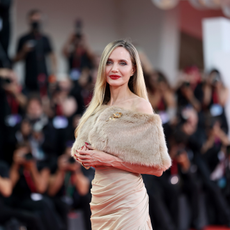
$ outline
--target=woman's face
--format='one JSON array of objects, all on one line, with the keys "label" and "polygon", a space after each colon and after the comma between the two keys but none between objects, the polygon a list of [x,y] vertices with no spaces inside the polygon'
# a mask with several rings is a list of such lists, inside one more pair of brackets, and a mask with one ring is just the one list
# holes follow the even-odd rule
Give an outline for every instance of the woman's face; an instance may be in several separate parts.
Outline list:
[{"label": "woman's face", "polygon": [[116,47],[110,55],[107,61],[105,73],[106,73],[106,78],[107,82],[110,86],[119,87],[123,85],[128,84],[130,77],[134,74],[134,70],[130,56],[129,52],[124,48],[122,47]]}]

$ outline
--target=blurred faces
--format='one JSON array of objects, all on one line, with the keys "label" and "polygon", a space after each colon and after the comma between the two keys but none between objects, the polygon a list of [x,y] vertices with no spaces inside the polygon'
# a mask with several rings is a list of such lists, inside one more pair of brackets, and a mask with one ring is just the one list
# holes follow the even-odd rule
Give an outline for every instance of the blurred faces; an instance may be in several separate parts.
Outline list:
[{"label": "blurred faces", "polygon": [[218,84],[222,84],[221,78],[219,73],[215,71],[214,71],[210,73],[209,78],[210,79],[208,79],[210,84],[214,86],[217,86]]},{"label": "blurred faces", "polygon": [[25,139],[29,137],[31,133],[32,129],[31,124],[30,125],[29,121],[25,120],[23,120],[21,124],[21,132],[24,138]]},{"label": "blurred faces", "polygon": [[196,66],[192,66],[194,67],[189,67],[185,69],[185,81],[186,79],[189,83],[190,81],[190,84],[197,84],[201,79],[201,74],[199,70]]},{"label": "blurred faces", "polygon": [[40,118],[43,113],[43,109],[41,104],[39,100],[35,99],[31,99],[28,104],[27,109],[27,115],[30,119],[35,120]]},{"label": "blurred faces", "polygon": [[133,67],[129,52],[124,48],[122,47],[116,47],[110,55],[107,61],[105,73],[106,73],[106,80],[109,85],[113,87],[119,87],[123,85],[128,85],[129,80],[132,75],[134,74],[134,67]]},{"label": "blurred faces", "polygon": [[66,95],[68,95],[72,87],[71,82],[69,79],[63,79],[65,80],[58,81],[59,93]]},{"label": "blurred faces", "polygon": [[41,26],[42,17],[41,12],[37,12],[33,14],[29,17],[29,22],[31,29],[31,30],[35,31],[39,31]]}]

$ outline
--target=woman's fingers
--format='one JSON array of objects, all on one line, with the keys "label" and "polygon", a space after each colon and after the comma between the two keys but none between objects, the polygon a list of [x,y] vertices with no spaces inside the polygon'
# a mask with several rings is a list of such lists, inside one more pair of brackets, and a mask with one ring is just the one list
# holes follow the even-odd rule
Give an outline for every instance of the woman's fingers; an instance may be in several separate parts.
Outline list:
[{"label": "woman's fingers", "polygon": [[77,158],[81,161],[86,160],[90,160],[91,159],[90,156],[88,156],[82,155]]},{"label": "woman's fingers", "polygon": [[92,154],[91,151],[87,150],[78,150],[78,155],[91,155]]},{"label": "woman's fingers", "polygon": [[93,153],[94,154],[93,150],[95,150],[90,144],[86,143],[84,143],[86,144],[79,149],[75,151],[77,152],[74,154],[74,158],[79,162],[85,167],[91,167],[94,161],[94,159],[92,157]]},{"label": "woman's fingers", "polygon": [[93,150],[95,150],[95,148],[94,148],[89,144],[86,142],[84,143],[87,145],[85,145],[88,149]]}]

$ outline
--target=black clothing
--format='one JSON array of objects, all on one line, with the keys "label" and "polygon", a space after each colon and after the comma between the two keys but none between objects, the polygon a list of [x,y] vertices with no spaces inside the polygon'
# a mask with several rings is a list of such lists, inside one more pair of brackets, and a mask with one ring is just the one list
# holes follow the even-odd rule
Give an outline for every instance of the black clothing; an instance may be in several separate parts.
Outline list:
[{"label": "black clothing", "polygon": [[179,191],[178,186],[170,184],[169,181],[169,174],[167,170],[159,179],[154,176],[150,175],[142,175],[146,188],[149,198],[149,212],[152,224],[154,226],[154,230],[174,230],[178,229],[179,211]]},{"label": "black clothing", "polygon": [[28,52],[25,58],[25,85],[27,89],[31,91],[35,91],[39,90],[40,85],[43,84],[47,83],[48,72],[47,71],[46,61],[45,59],[48,54],[52,53],[52,47],[49,38],[46,36],[41,34],[37,35],[33,34],[32,32],[21,37],[19,40],[17,48],[17,53],[19,53],[22,49],[24,45],[28,43],[32,46],[32,51]]},{"label": "black clothing", "polygon": [[74,86],[71,91],[69,95],[74,97],[77,103],[78,107],[76,113],[77,114],[81,114],[81,116],[84,112],[86,108],[82,94],[82,87],[79,85],[78,81],[74,81]]},{"label": "black clothing", "polygon": [[[177,98],[177,104],[179,115],[181,118],[181,113],[184,108],[188,107],[192,107],[192,105],[191,104],[183,94],[181,88],[182,90],[182,87],[187,87],[182,85],[181,87],[180,86],[176,92]],[[202,105],[204,92],[203,94],[203,83],[201,82],[202,83],[198,83],[194,89],[192,89],[192,90],[197,101],[201,103],[201,107]],[[198,127],[202,128],[202,129],[204,128],[204,124],[205,120],[203,111],[199,111],[198,114]]]},{"label": "black clothing", "polygon": [[213,208],[217,210],[217,215],[215,215],[209,218],[210,224],[217,224],[217,217],[221,217],[221,224],[224,224],[229,225],[230,221],[230,211],[227,202],[222,194],[220,189],[214,181],[211,181],[210,176],[211,172],[205,161],[204,161],[202,157],[197,154],[196,154],[194,158],[194,160],[197,166],[198,170],[199,177],[202,181],[202,184],[205,190],[207,196],[210,200],[210,202],[208,202],[209,208],[207,209],[209,214],[209,211]]},{"label": "black clothing", "polygon": [[[41,220],[41,223],[44,225],[43,228],[45,230],[53,229],[64,230],[64,226],[60,220],[58,213],[56,212],[52,202],[49,198],[44,195],[36,195],[37,199],[33,196],[36,191],[33,185],[33,181],[26,170],[22,166],[19,170],[19,175],[20,175],[19,179],[14,188],[12,197],[10,198],[9,203],[16,209],[22,209],[35,215],[38,215]],[[47,160],[37,161],[37,168],[39,172],[45,168],[49,168],[51,164],[48,158]]]},{"label": "black clothing", "polygon": [[3,224],[10,220],[10,219],[15,218],[25,225],[26,225],[27,229],[30,230],[43,230],[45,229],[43,225],[39,216],[39,215],[26,211],[22,209],[16,209],[7,205],[3,204],[5,205],[1,206],[0,224]]},{"label": "black clothing", "polygon": [[[37,191],[33,191],[32,186],[29,181],[29,184],[28,181],[27,173],[23,167],[20,167],[19,172],[20,176],[18,181],[17,182],[13,191],[13,196],[18,198],[21,202],[24,198],[25,199],[29,198],[32,193]],[[45,168],[49,168],[50,164],[51,164],[49,160],[49,159],[47,160],[37,161],[37,168],[39,172]]]},{"label": "black clothing", "polygon": [[68,58],[69,71],[74,70],[72,69],[76,69],[80,71],[80,72],[85,68],[91,69],[92,67],[92,62],[91,60],[85,51],[82,51],[80,55],[77,55],[76,52],[74,52],[70,53],[69,57]]},{"label": "black clothing", "polygon": [[58,129],[54,127],[54,124],[53,119],[50,119],[49,121],[43,129],[44,139],[44,141],[41,146],[43,150],[48,157],[55,157],[59,156],[64,152],[66,145],[66,141],[65,134],[66,134],[64,129]]},{"label": "black clothing", "polygon": [[[222,130],[227,134],[229,130],[226,114],[225,108],[218,104],[218,101],[217,94],[213,88],[212,89],[212,97],[210,102],[208,106],[209,114],[213,115],[211,116],[216,118],[215,119],[219,121],[221,126]],[[217,115],[212,114],[212,112],[211,111],[213,106],[214,106],[216,105],[222,109],[222,111],[218,111],[221,113]]]},{"label": "black clothing", "polygon": [[[186,97],[183,94],[181,90],[181,87],[185,87],[186,86],[181,86],[176,92],[178,100],[177,98],[177,100],[178,108],[180,109],[189,105],[190,104]],[[203,100],[203,85],[202,83],[198,83],[194,90],[193,91],[195,98],[200,102],[204,101]]]},{"label": "black clothing", "polygon": [[12,1],[13,0],[2,0],[4,1],[0,1],[0,17],[2,21],[2,28],[0,31],[0,67],[9,68],[11,67],[11,62],[8,55],[8,48],[10,40],[10,9]]},{"label": "black clothing", "polygon": [[[90,192],[83,196],[79,195],[71,181],[71,172],[66,172],[65,176],[65,180],[59,190],[51,199],[53,202],[55,207],[67,229],[67,215],[69,210],[72,209],[81,209],[83,212],[83,216],[86,230],[90,230],[91,228],[91,224],[90,219],[91,213],[89,204],[91,199],[91,195]],[[84,175],[91,181],[93,179],[94,171],[91,167],[88,171],[82,167],[81,170],[82,170]],[[56,164],[53,164],[51,171],[54,175],[58,168],[57,162]]]},{"label": "black clothing", "polygon": [[[0,177],[5,178],[9,178],[9,174],[7,165],[3,162],[1,160],[0,162]],[[3,198],[4,198],[0,192],[0,207],[2,202],[3,202]]]},{"label": "black clothing", "polygon": [[[16,209],[12,207],[8,204],[8,198],[3,197],[0,193],[0,211],[1,209],[0,216],[0,225],[4,224],[12,218],[16,218],[27,226],[29,230],[44,230],[39,216],[28,212],[22,209]],[[4,163],[0,161],[0,176],[4,178],[9,178],[9,174],[7,165]]]}]

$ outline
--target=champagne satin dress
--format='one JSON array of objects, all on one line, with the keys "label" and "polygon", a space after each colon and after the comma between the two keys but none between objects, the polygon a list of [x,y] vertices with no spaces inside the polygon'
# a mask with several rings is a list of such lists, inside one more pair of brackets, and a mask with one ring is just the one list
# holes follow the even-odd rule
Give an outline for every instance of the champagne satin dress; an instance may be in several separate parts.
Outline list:
[{"label": "champagne satin dress", "polygon": [[101,167],[96,169],[94,180],[92,182],[92,187],[91,191],[92,195],[92,199],[90,204],[91,208],[92,215],[91,216],[92,230],[152,230],[151,222],[149,215],[149,200],[144,183],[140,174],[136,174],[121,170],[109,167]]}]

